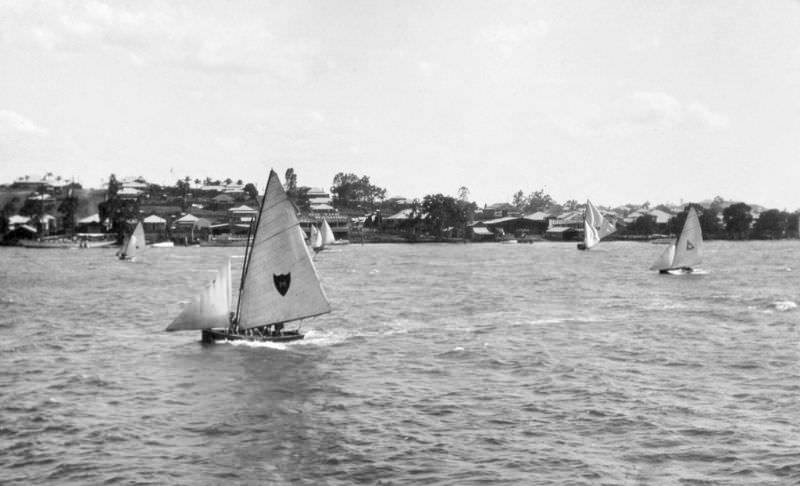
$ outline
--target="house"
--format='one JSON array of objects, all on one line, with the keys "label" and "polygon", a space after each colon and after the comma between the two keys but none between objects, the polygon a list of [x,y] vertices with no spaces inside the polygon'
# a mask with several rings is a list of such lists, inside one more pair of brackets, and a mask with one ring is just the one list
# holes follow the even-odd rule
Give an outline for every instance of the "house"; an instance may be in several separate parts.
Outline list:
[{"label": "house", "polygon": [[228,217],[230,225],[245,225],[249,228],[250,225],[257,216],[257,210],[246,205],[242,205],[228,210]]},{"label": "house", "polygon": [[517,217],[521,216],[520,211],[515,206],[508,203],[496,203],[484,207],[482,211],[480,211],[481,219],[494,219],[506,217]]},{"label": "house", "polygon": [[14,231],[22,226],[27,225],[32,228],[34,233],[37,232],[35,228],[30,226],[31,218],[27,216],[24,216],[17,214],[8,217],[8,231]]},{"label": "house", "polygon": [[130,187],[125,187],[117,192],[117,196],[121,199],[126,199],[133,200],[137,199],[141,196],[143,192],[138,189]]},{"label": "house", "polygon": [[102,224],[98,213],[96,213],[76,221],[76,233],[82,233],[93,234],[102,233],[106,231],[106,229],[103,224]]},{"label": "house", "polygon": [[522,236],[534,232],[536,228],[536,223],[529,219],[522,217],[507,216],[505,217],[489,220],[481,221],[482,224],[496,234],[502,233],[509,235]]},{"label": "house", "polygon": [[202,240],[207,240],[211,233],[211,222],[204,218],[199,218],[191,214],[187,214],[182,217],[174,221],[171,230],[173,238],[182,241],[186,244]]},{"label": "house", "polygon": [[573,227],[557,226],[549,227],[544,236],[545,238],[552,241],[574,241],[579,239],[581,232],[577,229]]},{"label": "house", "polygon": [[484,241],[495,241],[496,237],[495,233],[485,226],[481,223],[475,223],[467,228],[468,235],[470,240],[478,242]]},{"label": "house", "polygon": [[549,226],[549,222],[552,217],[551,215],[545,212],[540,211],[523,216],[524,219],[527,220],[531,230],[530,232],[533,234],[543,235],[547,230]]},{"label": "house", "polygon": [[167,240],[167,220],[158,216],[153,214],[143,219],[142,221],[147,241],[153,242]]},{"label": "house", "polygon": [[405,231],[412,230],[416,225],[417,221],[427,219],[427,213],[419,214],[410,208],[406,208],[388,217],[382,218],[382,227],[384,231]]},{"label": "house", "polygon": [[236,198],[230,193],[225,192],[217,195],[212,198],[212,203],[217,207],[225,207],[232,206],[236,202]]}]

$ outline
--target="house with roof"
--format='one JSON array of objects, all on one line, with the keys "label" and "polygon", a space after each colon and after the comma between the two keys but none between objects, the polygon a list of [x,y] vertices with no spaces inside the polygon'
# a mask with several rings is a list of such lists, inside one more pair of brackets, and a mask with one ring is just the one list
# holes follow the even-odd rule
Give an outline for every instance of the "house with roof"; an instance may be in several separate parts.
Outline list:
[{"label": "house with roof", "polygon": [[189,213],[174,221],[171,228],[172,238],[177,240],[182,241],[186,244],[199,241],[204,241],[208,239],[211,233],[211,222],[207,219],[198,217]]},{"label": "house with roof", "polygon": [[95,234],[107,232],[107,228],[102,224],[98,213],[94,213],[94,214],[87,216],[76,221],[76,232],[78,233]]},{"label": "house with roof", "polygon": [[489,219],[494,219],[506,217],[517,217],[521,216],[521,213],[516,206],[508,203],[497,203],[489,205],[485,205],[483,209],[476,211],[476,217],[482,220]]},{"label": "house with roof", "polygon": [[143,227],[146,239],[149,242],[157,242],[166,240],[168,236],[167,227],[167,220],[154,214],[152,214],[142,220]]}]

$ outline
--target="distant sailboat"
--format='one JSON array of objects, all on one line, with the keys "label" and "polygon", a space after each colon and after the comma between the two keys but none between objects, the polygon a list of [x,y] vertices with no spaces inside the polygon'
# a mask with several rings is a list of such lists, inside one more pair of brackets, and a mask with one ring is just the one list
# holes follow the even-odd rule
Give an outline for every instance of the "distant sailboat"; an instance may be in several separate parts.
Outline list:
[{"label": "distant sailboat", "polygon": [[707,273],[694,267],[702,262],[703,245],[702,232],[698,216],[694,208],[690,207],[681,233],[676,243],[670,244],[662,253],[650,269],[657,270],[663,274],[679,275],[693,273]]},{"label": "distant sailboat", "polygon": [[138,222],[134,230],[130,235],[126,235],[121,248],[116,255],[122,260],[132,260],[143,251],[146,246],[145,235],[143,227],[141,222]]},{"label": "distant sailboat", "polygon": [[311,228],[309,240],[309,244],[310,248],[316,252],[321,251],[324,247],[323,239],[321,233],[316,226],[312,225]]},{"label": "distant sailboat", "polygon": [[166,329],[167,331],[188,330],[201,330],[204,343],[221,340],[292,341],[305,337],[297,330],[283,330],[284,323],[328,313],[331,309],[305,243],[294,209],[274,171],[270,171],[268,182],[253,231],[249,239],[242,271],[238,302],[233,307],[231,293],[230,261],[218,271],[215,277]]},{"label": "distant sailboat", "polygon": [[587,200],[584,216],[584,241],[577,245],[578,249],[583,250],[587,250],[599,243],[601,239],[615,232],[616,228],[607,220],[603,216],[597,208],[592,204],[590,200]]},{"label": "distant sailboat", "polygon": [[322,223],[320,232],[321,234],[323,247],[332,245],[336,244],[336,240],[332,230],[326,219],[323,219],[323,223]]}]

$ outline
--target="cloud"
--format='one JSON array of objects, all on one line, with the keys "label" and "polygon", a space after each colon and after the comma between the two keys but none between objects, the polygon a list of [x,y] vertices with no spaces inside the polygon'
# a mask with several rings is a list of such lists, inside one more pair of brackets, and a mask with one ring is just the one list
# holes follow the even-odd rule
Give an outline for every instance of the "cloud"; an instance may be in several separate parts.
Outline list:
[{"label": "cloud", "polygon": [[543,19],[523,25],[496,25],[483,30],[481,36],[486,42],[497,47],[505,58],[512,58],[515,47],[533,38],[545,37],[549,31],[549,26]]},{"label": "cloud", "polygon": [[128,3],[95,1],[83,2],[48,2],[40,4],[32,1],[19,4],[5,13],[12,17],[5,25],[11,26],[12,32],[6,32],[0,39],[55,52],[106,52],[115,53],[137,66],[156,64],[195,70],[269,74],[284,79],[301,82],[315,64],[315,50],[300,40],[279,39],[254,18],[234,17],[235,12],[225,15],[215,15],[213,11],[191,8],[175,2],[132,2]]},{"label": "cloud", "polygon": [[7,132],[18,133],[43,136],[48,135],[48,131],[38,126],[33,122],[15,112],[7,110],[0,110],[0,131]]},{"label": "cloud", "polygon": [[660,92],[636,92],[598,110],[584,126],[577,124],[569,124],[568,131],[573,134],[586,133],[598,133],[609,135],[626,136],[649,130],[671,130],[681,128],[697,128],[717,130],[727,129],[730,125],[730,119],[723,114],[716,113],[700,103],[694,102],[685,103],[666,93]]}]

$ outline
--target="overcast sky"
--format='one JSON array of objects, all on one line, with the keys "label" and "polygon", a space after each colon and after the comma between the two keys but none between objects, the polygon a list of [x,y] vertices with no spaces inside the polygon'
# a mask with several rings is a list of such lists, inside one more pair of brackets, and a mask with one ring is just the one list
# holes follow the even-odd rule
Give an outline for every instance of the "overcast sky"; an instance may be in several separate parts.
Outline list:
[{"label": "overcast sky", "polygon": [[26,174],[56,173],[95,188],[111,173],[173,184],[180,176],[244,179],[263,187],[269,167],[282,174],[293,166],[300,185],[329,188],[337,171],[366,175],[391,195],[420,198],[431,193],[454,195],[464,185],[478,204],[510,201],[514,192],[544,189],[557,201],[590,199],[597,204],[688,202],[720,196],[781,209],[800,209],[800,2],[796,1],[519,1],[347,1],[61,1],[1,0],[0,5],[0,184]]}]

